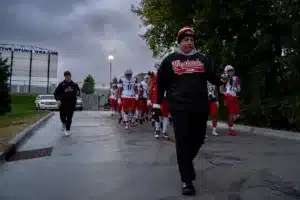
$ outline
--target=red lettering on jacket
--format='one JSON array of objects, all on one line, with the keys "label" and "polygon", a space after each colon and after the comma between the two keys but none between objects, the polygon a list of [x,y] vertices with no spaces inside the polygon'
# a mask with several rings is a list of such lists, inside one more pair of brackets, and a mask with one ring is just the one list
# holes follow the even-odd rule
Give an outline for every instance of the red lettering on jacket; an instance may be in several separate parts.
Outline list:
[{"label": "red lettering on jacket", "polygon": [[63,91],[67,92],[72,92],[73,90],[70,86]]},{"label": "red lettering on jacket", "polygon": [[173,69],[176,74],[181,75],[187,73],[201,73],[205,72],[204,64],[199,60],[195,60],[189,61],[190,60],[184,61],[176,60],[172,62]]}]

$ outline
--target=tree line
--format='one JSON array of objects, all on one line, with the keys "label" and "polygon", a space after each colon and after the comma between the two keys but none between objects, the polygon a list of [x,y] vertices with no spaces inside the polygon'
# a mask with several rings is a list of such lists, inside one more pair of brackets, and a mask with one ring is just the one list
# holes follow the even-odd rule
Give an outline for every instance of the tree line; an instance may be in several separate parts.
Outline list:
[{"label": "tree line", "polygon": [[9,112],[11,112],[11,97],[9,92],[8,81],[8,80],[10,76],[10,66],[6,63],[8,63],[8,59],[3,59],[1,56],[1,52],[0,55],[0,116],[5,114]]},{"label": "tree line", "polygon": [[[255,1],[241,0],[237,1],[227,0],[200,0],[187,0],[183,2],[179,0],[141,0],[140,4],[132,6],[132,12],[139,16],[143,26],[147,27],[147,31],[141,36],[152,51],[154,57],[161,57],[170,51],[170,48],[175,46],[175,40],[177,32],[182,26],[192,25],[197,35],[196,44],[197,49],[206,54],[213,62],[215,67],[219,72],[223,71],[225,65],[229,64],[235,67],[236,73],[241,79],[242,89],[240,96],[242,111],[242,123],[258,126],[266,126],[281,129],[300,130],[300,58],[299,54],[300,48],[300,2],[296,0],[263,0]],[[224,119],[225,115],[222,110],[219,119]]]}]

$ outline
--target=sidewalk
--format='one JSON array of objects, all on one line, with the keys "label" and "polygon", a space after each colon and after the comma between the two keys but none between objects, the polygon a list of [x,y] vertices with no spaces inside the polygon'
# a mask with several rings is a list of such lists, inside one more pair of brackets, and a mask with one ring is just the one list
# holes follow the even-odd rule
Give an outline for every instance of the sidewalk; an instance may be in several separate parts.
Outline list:
[{"label": "sidewalk", "polygon": [[61,129],[59,116],[56,112],[44,126],[37,130],[29,140],[17,150],[21,151],[52,147],[52,155],[39,158],[6,162],[0,166],[0,200],[36,200],[40,199],[45,200],[61,199],[66,200],[98,199],[121,200],[139,199],[144,200],[176,200],[180,199],[199,200],[210,200],[241,199],[245,200],[262,199],[285,199],[296,200],[300,193],[299,184],[300,142],[293,140],[286,140],[242,133],[237,137],[232,137],[220,130],[221,137],[208,137],[194,162],[197,174],[195,185],[197,189],[197,196],[189,198],[182,197],[180,190],[181,183],[179,179],[175,146],[173,142],[155,139],[153,135],[153,128],[150,123],[135,127],[125,132],[123,125],[118,125],[116,117],[111,117],[109,112],[90,111],[74,112],[74,122],[72,128],[72,136],[64,137]]},{"label": "sidewalk", "polygon": [[0,160],[1,162],[10,158],[12,154],[14,154],[17,149],[28,139],[31,137],[34,132],[40,128],[50,119],[53,114],[53,112],[51,112],[49,113],[34,123],[28,126],[16,135],[9,140],[2,152],[0,148]]},{"label": "sidewalk", "polygon": [[[300,142],[300,133],[296,132],[287,131],[281,130],[276,130],[268,128],[263,128],[251,126],[241,125],[237,124],[239,125],[234,125],[234,128],[235,130],[251,134],[258,135],[272,136],[282,138],[295,140],[299,140]],[[226,122],[219,121],[217,127],[217,129],[222,129],[220,130],[228,129],[228,126]],[[207,125],[210,127],[212,126],[212,121],[208,121]]]}]

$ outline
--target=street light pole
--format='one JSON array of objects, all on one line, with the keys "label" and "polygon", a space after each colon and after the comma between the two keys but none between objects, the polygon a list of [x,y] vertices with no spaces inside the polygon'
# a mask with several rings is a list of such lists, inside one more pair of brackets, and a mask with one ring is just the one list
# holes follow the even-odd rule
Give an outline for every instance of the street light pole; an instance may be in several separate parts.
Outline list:
[{"label": "street light pole", "polygon": [[110,68],[109,81],[111,85],[111,83],[112,79],[111,81],[112,77],[112,61],[110,59]]},{"label": "street light pole", "polygon": [[108,67],[110,67],[109,70],[109,86],[111,86],[112,76],[112,62],[114,58],[114,56],[113,55],[109,55],[108,58],[110,66]]}]

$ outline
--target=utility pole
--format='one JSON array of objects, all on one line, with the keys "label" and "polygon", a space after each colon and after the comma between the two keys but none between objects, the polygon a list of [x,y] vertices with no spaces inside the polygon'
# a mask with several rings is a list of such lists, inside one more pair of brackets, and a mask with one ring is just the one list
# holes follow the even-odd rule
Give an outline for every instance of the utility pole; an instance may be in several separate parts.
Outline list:
[{"label": "utility pole", "polygon": [[28,93],[31,93],[31,84],[32,70],[32,63],[33,57],[33,53],[31,50],[30,55],[30,59],[29,74],[29,82],[28,89]]},{"label": "utility pole", "polygon": [[10,59],[11,63],[10,72],[10,76],[9,89],[11,93],[12,84],[12,80],[13,68],[14,54],[14,50],[12,50],[11,53],[11,61]]}]

